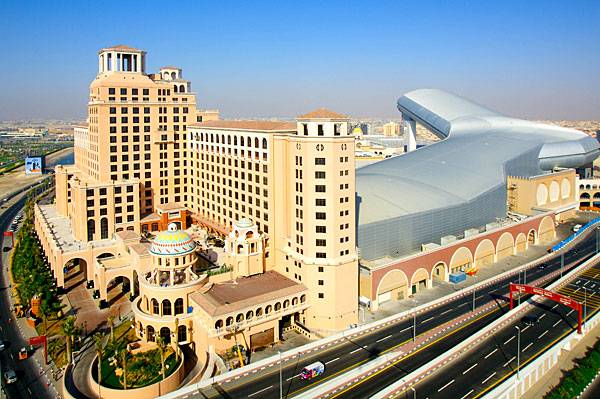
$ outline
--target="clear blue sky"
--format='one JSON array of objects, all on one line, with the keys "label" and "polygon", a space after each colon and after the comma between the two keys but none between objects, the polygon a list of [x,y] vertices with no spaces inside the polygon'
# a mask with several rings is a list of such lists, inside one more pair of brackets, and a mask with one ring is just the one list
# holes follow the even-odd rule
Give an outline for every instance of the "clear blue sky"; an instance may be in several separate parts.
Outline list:
[{"label": "clear blue sky", "polygon": [[399,1],[182,1],[11,1],[0,2],[2,53],[0,57],[0,119],[27,118],[68,118],[85,116],[88,85],[97,72],[97,49],[121,43],[146,49],[149,73],[164,65],[180,65],[197,95],[200,107],[221,109],[223,117],[294,116],[322,105],[353,116],[398,117],[394,100],[408,90],[426,87],[446,89],[510,115],[531,118],[576,119],[600,119],[600,0],[584,1]]}]

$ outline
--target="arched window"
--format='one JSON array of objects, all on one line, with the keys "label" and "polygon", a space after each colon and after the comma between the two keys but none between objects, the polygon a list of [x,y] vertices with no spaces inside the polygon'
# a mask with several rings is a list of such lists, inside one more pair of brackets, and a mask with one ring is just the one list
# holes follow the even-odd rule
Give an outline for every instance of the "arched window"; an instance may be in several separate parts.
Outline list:
[{"label": "arched window", "polygon": [[177,93],[178,91],[178,86],[176,85],[174,85],[174,92]]},{"label": "arched window", "polygon": [[185,325],[180,325],[179,327],[178,325],[177,337],[177,341],[179,342],[183,342],[187,340],[187,330]]},{"label": "arched window", "polygon": [[169,328],[167,327],[162,327],[160,330],[160,335],[165,343],[167,344],[171,343],[171,332]]},{"label": "arched window", "polygon": [[180,85],[180,93],[184,93],[186,92],[185,87],[184,85]]},{"label": "arched window", "polygon": [[103,218],[100,220],[101,228],[101,239],[107,239],[108,237],[108,220],[107,218]]},{"label": "arched window", "polygon": [[174,307],[174,313],[175,315],[182,314],[183,312],[183,300],[182,298],[178,298],[175,302]]},{"label": "arched window", "polygon": [[278,301],[275,305],[274,309],[276,310],[274,311],[279,311],[281,308],[281,303],[279,302]]},{"label": "arched window", "polygon": [[154,297],[151,301],[152,305],[152,314],[158,315],[159,314],[160,314],[159,304],[157,300]]},{"label": "arched window", "polygon": [[244,320],[244,315],[241,313],[236,316],[236,322],[239,323],[243,322]]},{"label": "arched window", "polygon": [[163,315],[171,315],[171,303],[168,299],[164,299],[162,302],[162,305]]},{"label": "arched window", "polygon": [[271,313],[272,307],[271,305],[267,305],[265,309],[265,314],[267,314]]},{"label": "arched window", "polygon": [[151,226],[151,230],[154,231],[158,231],[158,223],[152,223]]},{"label": "arched window", "polygon": [[262,308],[258,308],[256,311],[256,316],[258,317],[263,315],[263,310]]},{"label": "arched window", "polygon": [[149,325],[147,327],[147,338],[146,336],[147,341],[152,342],[156,341],[155,340],[155,331],[153,327]]},{"label": "arched window", "polygon": [[226,320],[226,326],[231,326],[233,323],[233,317],[229,316]]},{"label": "arched window", "polygon": [[215,329],[219,329],[223,328],[223,320],[220,319],[215,322]]},{"label": "arched window", "polygon": [[238,143],[237,136],[234,136],[234,145],[237,145]]},{"label": "arched window", "polygon": [[252,146],[252,141],[250,137],[247,137],[246,146],[249,148],[253,147]]},{"label": "arched window", "polygon": [[254,315],[252,310],[251,310],[247,312],[246,315],[246,320],[249,320],[253,318],[253,314]]},{"label": "arched window", "polygon": [[298,298],[296,297],[295,296],[292,300],[292,306],[294,306],[298,304]]},{"label": "arched window", "polygon": [[289,307],[290,302],[289,300],[285,300],[283,304],[283,308],[285,309]]},{"label": "arched window", "polygon": [[254,146],[257,150],[259,147],[259,139],[257,138],[256,139],[255,137]]},{"label": "arched window", "polygon": [[93,219],[89,219],[87,223],[87,235],[88,241],[92,241],[94,239],[95,229],[95,222]]},{"label": "arched window", "polygon": [[172,79],[176,79],[176,73],[175,72],[171,72],[171,77]]},{"label": "arched window", "polygon": [[231,145],[231,137],[232,136],[228,135],[227,140],[227,144],[230,145]]},{"label": "arched window", "polygon": [[267,149],[267,139],[265,138],[263,138],[262,143],[262,147],[263,149]]},{"label": "arched window", "polygon": [[304,295],[301,295],[300,300],[301,303],[305,303],[306,301],[306,295],[302,294]]}]

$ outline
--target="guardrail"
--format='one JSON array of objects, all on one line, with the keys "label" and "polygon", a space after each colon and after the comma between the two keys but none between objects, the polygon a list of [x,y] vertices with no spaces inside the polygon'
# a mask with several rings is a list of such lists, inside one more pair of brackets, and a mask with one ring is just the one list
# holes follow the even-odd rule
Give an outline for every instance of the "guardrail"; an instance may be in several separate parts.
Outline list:
[{"label": "guardrail", "polygon": [[572,241],[581,234],[592,227],[597,223],[600,221],[600,217],[598,218],[593,219],[579,229],[579,231],[575,232],[575,233],[559,243],[552,247],[550,248],[553,252],[559,250]]},{"label": "guardrail", "polygon": [[[557,252],[553,252],[519,267],[509,270],[489,279],[464,288],[458,291],[411,309],[368,324],[349,329],[336,334],[281,353],[281,361],[279,356],[273,356],[245,366],[180,389],[160,397],[166,399],[184,398],[214,384],[225,383],[256,373],[261,370],[292,360],[304,355],[323,350],[348,339],[383,328],[391,324],[412,318],[417,314],[427,311],[453,300],[471,295],[480,289],[490,285],[503,278],[519,274],[524,270],[528,270],[557,256]],[[588,235],[578,234],[578,239]]]},{"label": "guardrail", "polygon": [[[515,318],[519,314],[532,307],[532,302],[537,301],[535,296],[515,308],[473,335],[442,355],[425,364],[399,381],[387,387],[372,397],[374,399],[392,398],[420,381],[424,378],[450,362],[455,360],[461,355],[473,349],[474,346],[504,327],[505,324]],[[598,253],[579,267],[571,271],[554,283],[546,288],[550,290],[561,287],[579,276],[583,270],[584,271],[595,265],[600,258]],[[586,332],[588,327],[586,324]]]}]

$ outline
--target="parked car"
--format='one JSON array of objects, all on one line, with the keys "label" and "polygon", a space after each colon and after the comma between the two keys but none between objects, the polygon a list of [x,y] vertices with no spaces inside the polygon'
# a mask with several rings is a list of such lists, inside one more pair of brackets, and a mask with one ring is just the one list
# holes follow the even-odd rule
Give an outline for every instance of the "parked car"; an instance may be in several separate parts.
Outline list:
[{"label": "parked car", "polygon": [[12,369],[5,370],[4,377],[6,384],[12,384],[17,382],[17,376],[16,372]]},{"label": "parked car", "polygon": [[572,228],[574,229],[572,229],[574,233],[575,233],[579,232],[582,227],[582,225],[581,224],[577,224]]}]

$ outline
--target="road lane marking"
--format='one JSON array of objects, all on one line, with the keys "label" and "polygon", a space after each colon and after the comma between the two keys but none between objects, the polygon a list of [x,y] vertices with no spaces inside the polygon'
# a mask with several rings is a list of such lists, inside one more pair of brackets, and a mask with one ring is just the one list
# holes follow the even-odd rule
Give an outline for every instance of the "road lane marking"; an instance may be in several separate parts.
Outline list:
[{"label": "road lane marking", "polygon": [[468,393],[461,397],[461,399],[463,399],[467,398],[470,394],[474,392],[474,391],[472,388]]},{"label": "road lane marking", "polygon": [[497,352],[498,349],[497,348],[495,349],[491,352],[487,354],[484,358],[485,359],[489,358],[492,355],[496,352]]},{"label": "road lane marking", "polygon": [[442,387],[438,389],[438,392],[440,392],[444,389],[456,381],[454,379],[452,380]]},{"label": "road lane marking", "polygon": [[301,375],[301,373],[299,373],[287,379],[286,381],[289,381]]},{"label": "road lane marking", "polygon": [[463,374],[463,375],[467,373],[479,364],[477,363],[476,363],[461,373]]},{"label": "road lane marking", "polygon": [[453,310],[454,309],[449,309],[445,311],[440,313],[440,315],[446,314],[447,313]]},{"label": "road lane marking", "polygon": [[515,360],[516,356],[514,356],[510,359],[505,363],[504,363],[503,367],[505,367],[509,364],[514,360]]},{"label": "road lane marking", "polygon": [[566,316],[568,316],[575,311],[573,310],[575,309],[573,309],[569,311]]},{"label": "road lane marking", "polygon": [[362,346],[350,352],[350,354],[353,354],[363,349],[366,349],[366,345],[365,347],[363,347]]},{"label": "road lane marking", "polygon": [[557,306],[558,308],[558,304],[555,304],[552,308],[553,311]]},{"label": "road lane marking", "polygon": [[433,319],[435,317],[433,316],[431,317],[430,317],[420,322],[420,324],[422,324]]},{"label": "road lane marking", "polygon": [[496,372],[494,372],[484,380],[483,379],[482,384],[484,384],[489,380],[496,375]]},{"label": "road lane marking", "polygon": [[381,342],[392,337],[391,333],[390,335],[389,335],[378,340],[375,342]]},{"label": "road lane marking", "polygon": [[272,385],[268,387],[267,387],[256,392],[248,395],[247,397],[251,397],[255,395],[259,394],[273,387],[273,385]]},{"label": "road lane marking", "polygon": [[575,293],[577,293],[581,288],[582,287],[578,287],[574,292]]},{"label": "road lane marking", "polygon": [[548,330],[545,331],[545,332],[538,336],[538,339],[540,339],[548,333]]},{"label": "road lane marking", "polygon": [[539,320],[543,319],[546,315],[546,313],[542,314],[539,318]]},{"label": "road lane marking", "polygon": [[408,330],[413,328],[413,326],[410,326],[406,328],[400,331],[400,332],[404,332]]},{"label": "road lane marking", "polygon": [[533,345],[533,343],[529,343],[526,347],[522,349],[522,352],[526,351],[527,349]]},{"label": "road lane marking", "polygon": [[508,344],[510,342],[514,339],[515,339],[515,336],[511,336],[509,339],[504,342],[504,345]]},{"label": "road lane marking", "polygon": [[337,357],[333,359],[325,362],[326,365],[330,363],[334,362],[340,359],[341,358]]},{"label": "road lane marking", "polygon": [[528,325],[521,331],[524,332],[532,326]]},{"label": "road lane marking", "polygon": [[556,327],[562,320],[563,319],[560,319],[552,325],[552,327]]}]

